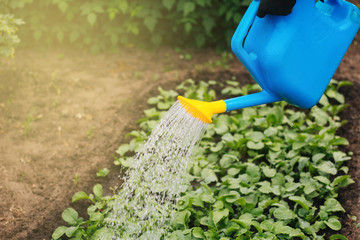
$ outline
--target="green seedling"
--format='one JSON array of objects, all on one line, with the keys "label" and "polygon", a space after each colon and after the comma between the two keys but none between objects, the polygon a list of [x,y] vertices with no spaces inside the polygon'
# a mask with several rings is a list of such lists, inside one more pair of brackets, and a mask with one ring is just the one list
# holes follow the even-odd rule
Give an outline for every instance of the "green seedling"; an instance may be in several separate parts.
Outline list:
[{"label": "green seedling", "polygon": [[143,74],[139,71],[136,71],[135,74],[135,79],[140,79],[142,75]]},{"label": "green seedling", "polygon": [[153,77],[153,78],[155,81],[159,80],[159,74],[155,74]]},{"label": "green seedling", "polygon": [[187,53],[184,55],[184,59],[188,61],[191,61],[193,58],[191,54]]},{"label": "green seedling", "polygon": [[73,182],[76,187],[79,181],[79,177],[78,173],[75,173],[75,175],[73,181]]},{"label": "green seedling", "polygon": [[60,95],[61,93],[61,89],[58,87],[56,81],[57,83],[58,77],[58,72],[57,70],[53,72],[52,71],[50,81],[48,89],[51,90],[55,91],[57,95]]},{"label": "green seedling", "polygon": [[31,126],[34,120],[34,115],[33,117],[34,110],[30,111],[32,112],[29,112],[24,123],[24,127],[23,134],[26,135],[29,133]]},{"label": "green seedling", "polygon": [[111,230],[106,228],[104,222],[104,218],[106,218],[108,209],[106,207],[109,201],[114,198],[107,196],[103,196],[103,190],[101,185],[98,184],[93,187],[93,194],[89,194],[89,195],[84,192],[79,192],[75,193],[72,199],[72,203],[82,200],[88,200],[92,203],[87,209],[88,217],[86,221],[84,218],[79,217],[78,212],[72,208],[68,208],[64,210],[62,214],[62,218],[69,226],[60,226],[53,232],[52,237],[53,240],[57,240],[65,236],[72,239],[100,239],[98,236],[102,234],[111,234]]},{"label": "green seedling", "polygon": [[93,138],[95,128],[91,126],[89,130],[88,130],[86,134],[88,138],[88,139],[92,139],[92,136]]},{"label": "green seedling", "polygon": [[106,168],[102,168],[104,169],[101,169],[95,174],[99,177],[106,177],[109,173],[110,171]]}]

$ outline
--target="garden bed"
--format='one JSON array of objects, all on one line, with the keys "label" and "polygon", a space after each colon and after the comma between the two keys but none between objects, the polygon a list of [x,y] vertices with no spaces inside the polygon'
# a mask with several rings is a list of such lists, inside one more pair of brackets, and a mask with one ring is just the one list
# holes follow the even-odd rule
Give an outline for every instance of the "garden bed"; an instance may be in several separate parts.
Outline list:
[{"label": "garden bed", "polygon": [[[221,58],[213,51],[192,52],[190,61],[182,59],[181,54],[164,48],[152,53],[131,49],[124,49],[118,54],[102,54],[98,56],[90,56],[86,54],[74,54],[69,51],[60,50],[44,54],[31,50],[20,50],[14,60],[4,63],[0,75],[0,158],[0,215],[1,239],[49,239],[55,228],[63,223],[61,219],[61,212],[70,205],[71,197],[74,193],[81,190],[89,192],[95,183],[103,183],[106,193],[111,193],[111,188],[117,184],[118,167],[113,167],[113,155],[116,149],[124,139],[124,135],[136,127],[134,122],[140,118],[146,106],[146,99],[156,94],[158,85],[169,89],[189,77],[199,80],[211,80],[226,81],[235,75],[243,84],[252,82],[250,76],[237,60],[221,62]],[[360,96],[360,55],[358,34],[358,44],[354,43],[351,47],[335,76],[339,80],[349,80],[355,84],[351,87],[344,87],[344,93],[349,106],[340,116],[349,122],[340,130],[340,135],[348,139],[350,144],[346,149],[354,152],[353,159],[348,162],[351,174],[355,182],[340,193],[340,200],[349,215],[360,217],[359,202],[360,177],[359,173],[360,155]],[[342,220],[344,226],[342,233],[350,239],[357,239],[360,234],[355,222],[344,213]],[[104,167],[110,168],[111,172],[106,178],[96,178],[95,172]],[[77,203],[70,206],[85,209],[83,203]]]}]

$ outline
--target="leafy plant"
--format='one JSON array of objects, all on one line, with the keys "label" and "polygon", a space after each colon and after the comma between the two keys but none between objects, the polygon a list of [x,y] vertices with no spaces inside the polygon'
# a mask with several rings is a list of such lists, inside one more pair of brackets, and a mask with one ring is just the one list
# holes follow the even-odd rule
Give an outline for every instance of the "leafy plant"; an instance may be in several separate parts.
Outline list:
[{"label": "leafy plant", "polygon": [[5,57],[13,57],[15,52],[14,46],[15,47],[20,41],[20,40],[16,34],[18,30],[18,26],[19,26],[25,23],[23,20],[19,19],[15,19],[13,15],[7,14],[0,14],[0,56]]},{"label": "leafy plant", "polygon": [[194,1],[188,0],[156,0],[152,1],[136,0],[81,0],[77,1],[63,0],[46,0],[42,1],[24,0],[3,0],[0,4],[0,10],[9,13],[15,13],[20,17],[28,22],[29,26],[21,31],[21,35],[41,45],[57,43],[65,43],[87,48],[96,53],[109,47],[116,48],[120,44],[136,44],[140,46],[157,46],[161,44],[202,47],[207,46],[215,46],[222,48],[230,46],[230,39],[251,0],[231,0],[227,1],[205,0],[198,0]]},{"label": "leafy plant", "polygon": [[99,177],[106,177],[109,173],[110,171],[106,168],[102,168],[104,169],[101,169],[95,174]]},{"label": "leafy plant", "polygon": [[[199,149],[189,169],[189,187],[181,196],[173,222],[173,231],[164,239],[320,239],[324,239],[329,230],[340,231],[342,227],[337,214],[345,211],[337,199],[339,189],[353,183],[344,163],[351,159],[351,153],[343,152],[337,147],[348,144],[348,140],[336,135],[337,129],[345,123],[337,116],[346,106],[344,97],[338,90],[350,82],[338,82],[333,80],[326,91],[319,104],[310,110],[298,110],[284,102],[243,109],[215,117],[213,124],[209,125]],[[149,99],[148,104],[155,106],[145,111],[145,117],[138,121],[140,129],[129,133],[130,141],[118,147],[115,164],[126,168],[131,167],[133,154],[138,151],[167,109],[175,100],[178,92],[171,90],[167,91],[159,88],[160,95]],[[214,81],[196,83],[192,80],[187,80],[178,86],[176,90],[186,97],[210,101],[216,98],[216,89],[220,84],[222,88],[221,94],[229,97],[248,94],[261,88],[257,85],[250,85],[240,88],[237,81],[227,81],[225,85]],[[112,231],[104,225],[104,221],[97,222],[96,231],[88,230],[92,225],[79,221],[71,225],[89,237],[93,234],[104,239],[111,239]],[[103,209],[103,220],[111,209],[112,198],[108,197],[98,209]],[[72,199],[94,199],[81,191]],[[347,239],[343,235],[336,233],[329,239]],[[58,232],[65,234],[66,230],[63,226]]]},{"label": "leafy plant", "polygon": [[56,240],[61,238],[64,235],[72,239],[90,239],[97,239],[96,236],[100,234],[107,235],[105,234],[110,234],[108,229],[104,227],[103,219],[107,216],[106,205],[113,198],[108,196],[103,197],[103,190],[101,185],[98,184],[93,187],[93,194],[88,195],[84,192],[79,192],[75,193],[72,199],[73,203],[79,200],[86,199],[91,201],[93,203],[87,208],[87,212],[89,216],[88,220],[83,220],[85,219],[79,217],[78,212],[72,208],[68,208],[63,211],[62,216],[63,220],[70,226],[60,226],[54,231],[52,235],[52,239]]},{"label": "leafy plant", "polygon": [[[338,232],[342,227],[336,213],[345,211],[337,200],[338,189],[353,183],[343,162],[350,160],[350,155],[340,151],[337,146],[348,145],[347,140],[336,135],[336,130],[343,124],[337,115],[346,107],[343,95],[337,91],[349,82],[332,82],[318,105],[309,111],[297,111],[284,102],[244,109],[215,117],[213,124],[209,126],[190,170],[193,181],[194,190],[185,191],[180,201],[174,223],[174,231],[168,238],[176,239],[323,239],[327,228]],[[128,152],[136,152],[137,144],[145,140],[145,135],[150,131],[149,122],[158,120],[164,112],[155,109],[145,110],[147,118],[140,121],[141,130],[132,132],[132,144],[119,146],[118,153],[122,156],[117,163],[126,167],[131,166],[131,156],[127,157]],[[211,88],[219,83],[213,81],[196,83],[188,79],[177,88],[187,97],[209,101],[214,100],[216,93]],[[237,81],[227,81],[222,91],[222,95],[233,96],[244,95],[261,89],[256,85],[248,85],[240,89]],[[176,93],[162,91],[160,96],[150,98],[148,103],[162,108]],[[332,239],[345,238],[339,234],[334,234]]]},{"label": "leafy plant", "polygon": [[[338,189],[353,183],[343,162],[352,159],[349,155],[339,150],[337,146],[348,145],[347,140],[336,135],[336,130],[343,124],[337,114],[345,108],[343,95],[339,93],[338,89],[350,83],[333,81],[318,105],[307,112],[296,111],[284,102],[245,109],[215,118],[213,124],[209,126],[190,172],[194,179],[195,189],[184,193],[180,201],[174,224],[176,231],[171,235],[174,240],[183,237],[193,239],[324,239],[327,228],[338,232],[342,227],[336,213],[345,211],[337,200]],[[243,95],[255,89],[250,85],[240,89],[237,82],[229,81],[221,93],[233,95]],[[330,239],[345,239],[341,234],[335,234]]]},{"label": "leafy plant", "polygon": [[31,128],[31,126],[34,120],[34,115],[33,117],[34,111],[33,109],[32,111],[31,111],[27,114],[26,119],[24,123],[24,125],[23,134],[26,135],[28,134]]}]

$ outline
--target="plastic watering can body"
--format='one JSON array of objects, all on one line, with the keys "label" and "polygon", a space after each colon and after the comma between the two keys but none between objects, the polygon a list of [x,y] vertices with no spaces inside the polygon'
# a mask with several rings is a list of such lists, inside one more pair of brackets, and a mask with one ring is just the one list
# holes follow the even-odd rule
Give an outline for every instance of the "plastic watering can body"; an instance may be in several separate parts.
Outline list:
[{"label": "plastic watering can body", "polygon": [[250,73],[254,79],[262,88],[262,92],[227,100],[225,100],[227,111],[255,105],[283,100],[302,108],[309,108],[315,105],[320,99],[341,61],[360,27],[360,10],[354,5],[343,0],[328,0],[315,2],[314,0],[297,0],[291,14],[284,16],[266,15],[263,19],[256,16],[260,0],[253,0],[233,36],[231,45],[234,52]]}]

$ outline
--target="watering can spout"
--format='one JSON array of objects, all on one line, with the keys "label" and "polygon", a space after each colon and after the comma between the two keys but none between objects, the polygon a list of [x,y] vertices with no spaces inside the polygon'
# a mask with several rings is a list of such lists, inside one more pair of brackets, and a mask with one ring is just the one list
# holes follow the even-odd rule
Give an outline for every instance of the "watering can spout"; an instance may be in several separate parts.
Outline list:
[{"label": "watering can spout", "polygon": [[229,99],[224,101],[226,104],[226,111],[230,111],[244,108],[249,107],[265,104],[276,102],[281,100],[281,98],[275,95],[273,95],[264,90],[260,92],[247,95]]},{"label": "watering can spout", "polygon": [[213,114],[221,113],[229,111],[236,110],[248,107],[280,101],[280,98],[265,91],[260,92],[229,99],[211,102],[207,102],[196,100],[189,99],[179,96],[178,99],[183,108],[195,118],[199,120],[207,123],[211,123]]}]

